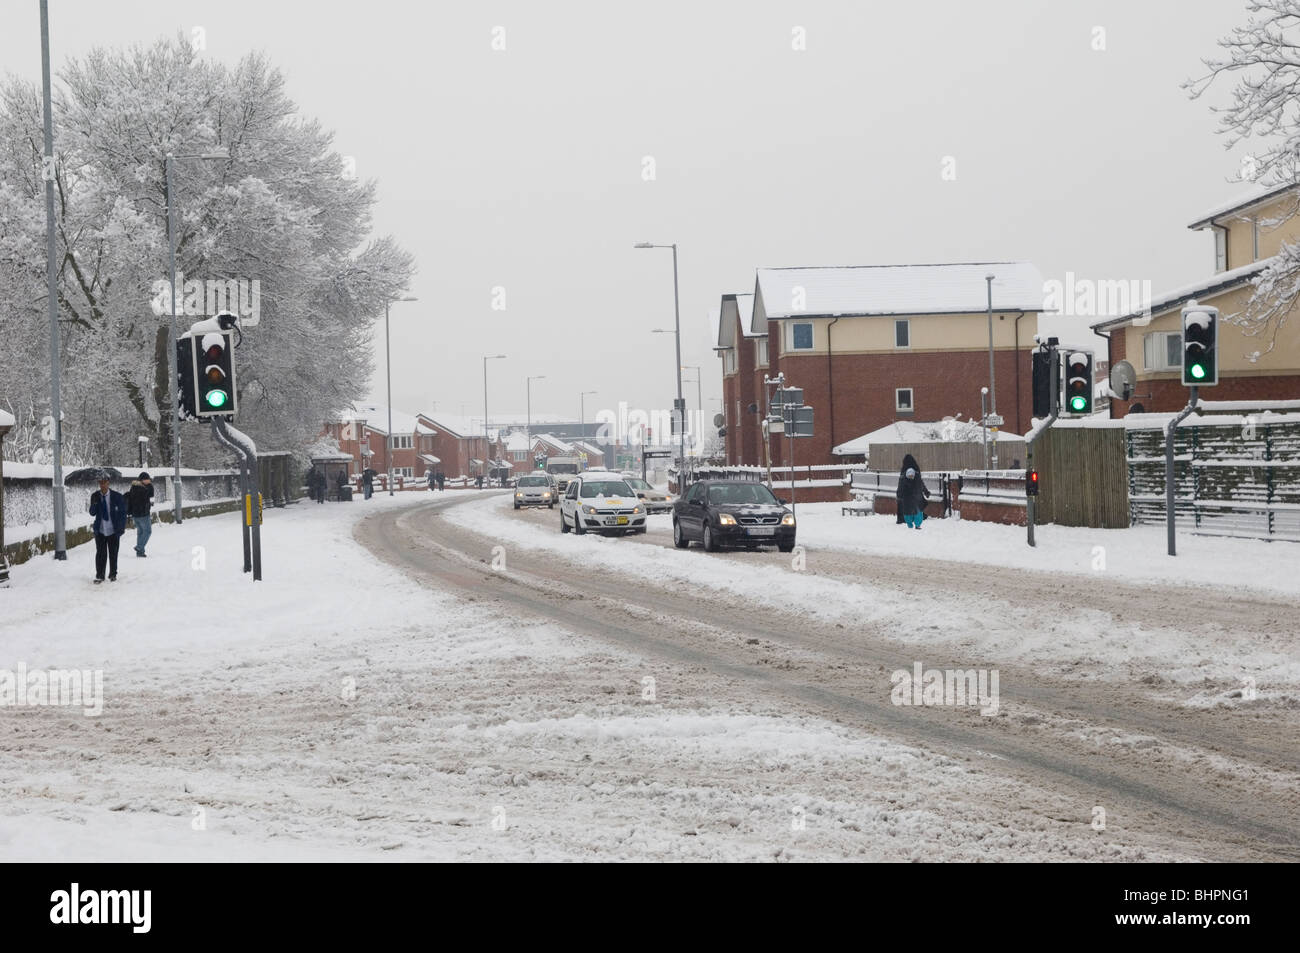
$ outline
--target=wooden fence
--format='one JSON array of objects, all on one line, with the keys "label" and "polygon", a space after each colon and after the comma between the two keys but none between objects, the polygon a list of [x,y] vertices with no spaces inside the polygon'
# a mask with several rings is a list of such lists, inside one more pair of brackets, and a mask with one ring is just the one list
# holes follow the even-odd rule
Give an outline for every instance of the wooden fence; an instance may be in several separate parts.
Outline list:
[{"label": "wooden fence", "polygon": [[1091,421],[1088,427],[1070,426],[1069,422],[1058,422],[1034,443],[1034,466],[1039,472],[1039,496],[1036,503],[1036,522],[1099,528],[1124,528],[1130,526],[1129,486],[1124,427],[1122,421],[1115,421],[1113,426],[1098,427]]},{"label": "wooden fence", "polygon": [[[924,472],[947,472],[956,473],[968,470],[983,470],[985,466],[984,446],[982,442],[953,441],[946,442],[884,443],[870,446],[869,463],[871,470],[897,473],[901,468],[904,457],[911,453]],[[1013,462],[1018,460],[1023,465],[1026,454],[1024,440],[997,440],[998,467],[1012,469]],[[990,452],[994,445],[990,441]]]}]

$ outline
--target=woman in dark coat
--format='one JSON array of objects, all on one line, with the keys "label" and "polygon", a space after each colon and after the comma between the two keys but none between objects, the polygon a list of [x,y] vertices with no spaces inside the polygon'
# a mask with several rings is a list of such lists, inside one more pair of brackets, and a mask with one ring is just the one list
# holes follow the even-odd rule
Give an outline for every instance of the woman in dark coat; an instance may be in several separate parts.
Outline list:
[{"label": "woman in dark coat", "polygon": [[924,518],[924,506],[930,495],[924,484],[920,468],[914,457],[908,453],[904,458],[901,468],[896,497],[898,514],[897,522],[906,524],[919,530]]}]

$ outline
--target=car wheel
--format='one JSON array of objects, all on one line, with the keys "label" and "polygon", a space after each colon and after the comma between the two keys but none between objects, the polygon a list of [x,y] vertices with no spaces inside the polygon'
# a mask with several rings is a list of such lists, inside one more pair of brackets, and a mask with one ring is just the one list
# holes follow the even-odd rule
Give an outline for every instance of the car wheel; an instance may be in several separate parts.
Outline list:
[{"label": "car wheel", "polygon": [[685,549],[689,547],[689,542],[684,535],[680,524],[675,518],[673,521],[673,539],[675,547],[679,549]]},{"label": "car wheel", "polygon": [[576,535],[585,535],[587,531],[583,525],[580,510],[575,509],[574,518],[574,531]]},{"label": "car wheel", "polygon": [[710,525],[706,523],[704,528],[703,537],[703,543],[705,551],[710,552],[716,552],[718,547]]},{"label": "car wheel", "polygon": [[632,531],[636,534],[645,534],[647,531],[647,527],[642,527],[636,528]]},{"label": "car wheel", "polygon": [[793,551],[794,547],[793,542],[788,544],[778,544],[778,550],[783,553],[788,553]]},{"label": "car wheel", "polygon": [[562,534],[566,534],[571,531],[564,518],[563,510],[561,510],[560,517],[560,530]]},{"label": "car wheel", "polygon": [[519,503],[515,501],[514,508],[517,512],[521,507]]},{"label": "car wheel", "polygon": [[553,509],[554,509],[554,503],[550,503],[549,505],[548,503],[548,508]]}]

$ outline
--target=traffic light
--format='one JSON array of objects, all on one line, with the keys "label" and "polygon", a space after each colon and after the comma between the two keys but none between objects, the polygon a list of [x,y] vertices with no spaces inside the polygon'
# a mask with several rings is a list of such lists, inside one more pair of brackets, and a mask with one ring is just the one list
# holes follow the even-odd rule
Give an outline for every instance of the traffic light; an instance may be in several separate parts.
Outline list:
[{"label": "traffic light", "polygon": [[1201,306],[1192,301],[1182,310],[1182,383],[1186,386],[1207,386],[1216,385],[1218,381],[1217,364],[1217,335],[1218,309],[1208,306]]},{"label": "traffic light", "polygon": [[1094,380],[1093,369],[1093,353],[1085,351],[1067,351],[1065,367],[1064,404],[1063,410],[1067,415],[1084,416],[1092,413]]},{"label": "traffic light", "polygon": [[1039,473],[1035,468],[1031,468],[1026,471],[1026,480],[1025,487],[1027,496],[1039,496]]},{"label": "traffic light", "polygon": [[1049,417],[1057,410],[1058,388],[1054,387],[1053,362],[1059,360],[1055,348],[1035,350],[1032,354],[1032,385],[1033,405],[1032,416],[1041,419]]},{"label": "traffic light", "polygon": [[176,341],[176,367],[178,391],[178,402],[177,415],[179,419],[191,420],[196,418],[193,343],[193,339],[188,336]]},{"label": "traffic light", "polygon": [[237,409],[237,399],[233,358],[233,334],[229,331],[204,333],[200,339],[191,338],[195,343],[196,414],[199,418],[234,415]]}]

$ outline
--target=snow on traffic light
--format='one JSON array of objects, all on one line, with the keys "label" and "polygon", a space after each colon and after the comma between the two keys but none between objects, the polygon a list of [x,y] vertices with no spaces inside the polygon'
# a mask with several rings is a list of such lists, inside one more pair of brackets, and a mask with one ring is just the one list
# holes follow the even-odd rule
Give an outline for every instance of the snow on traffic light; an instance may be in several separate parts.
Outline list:
[{"label": "snow on traffic light", "polygon": [[1086,351],[1065,350],[1065,379],[1063,403],[1063,412],[1071,416],[1085,416],[1092,414],[1094,381],[1093,366],[1093,353]]},{"label": "snow on traffic light", "polygon": [[1217,359],[1217,336],[1218,310],[1210,306],[1201,306],[1192,300],[1182,311],[1182,383],[1186,386],[1210,386],[1218,384]]},{"label": "snow on traffic light", "polygon": [[229,331],[210,331],[202,335],[201,339],[191,338],[194,343],[194,378],[196,383],[195,414],[199,418],[234,415],[237,409],[237,396],[235,388],[235,373],[233,361],[233,333]]}]

